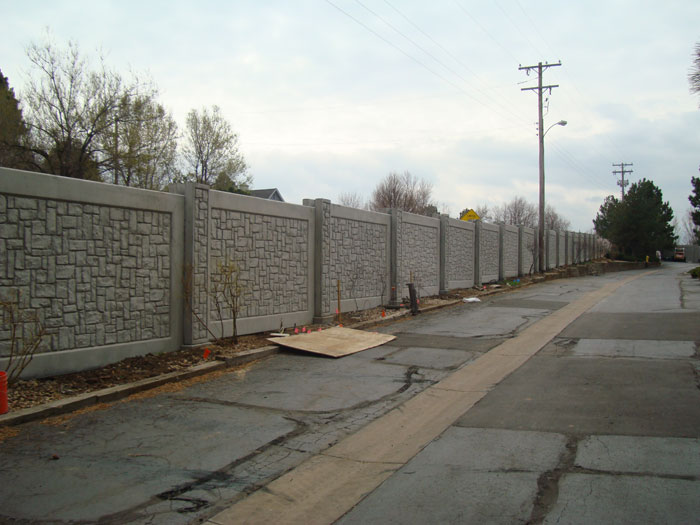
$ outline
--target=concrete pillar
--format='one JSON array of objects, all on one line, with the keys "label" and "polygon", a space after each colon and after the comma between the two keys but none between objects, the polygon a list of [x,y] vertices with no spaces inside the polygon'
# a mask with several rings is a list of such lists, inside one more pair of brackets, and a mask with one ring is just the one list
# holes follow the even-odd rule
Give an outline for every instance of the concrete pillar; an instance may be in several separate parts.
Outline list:
[{"label": "concrete pillar", "polygon": [[187,346],[205,343],[210,339],[207,327],[209,320],[209,299],[208,295],[209,283],[209,221],[210,217],[209,196],[209,186],[188,182],[183,184],[172,185],[171,192],[185,195],[184,226],[183,306],[183,345]]},{"label": "concrete pillar", "polygon": [[334,313],[331,298],[335,289],[331,283],[330,268],[330,229],[331,201],[327,199],[316,199],[312,201],[307,199],[302,203],[314,206],[314,233],[314,281],[313,285],[314,307],[313,323],[325,323],[333,319]]},{"label": "concrete pillar", "polygon": [[392,208],[389,212],[391,216],[391,230],[390,253],[390,294],[389,307],[399,307],[400,303],[401,292],[399,280],[399,261],[402,239],[402,234],[403,214],[402,210]]},{"label": "concrete pillar", "polygon": [[498,280],[502,282],[505,278],[505,244],[506,226],[502,223],[499,227],[499,238],[498,242],[499,248],[499,265]]},{"label": "concrete pillar", "polygon": [[440,252],[439,275],[439,294],[448,294],[447,283],[447,252],[448,248],[447,243],[448,237],[449,219],[449,215],[442,214],[440,217]]},{"label": "concrete pillar", "polygon": [[475,222],[474,250],[474,280],[475,286],[482,287],[481,264],[480,265],[481,247],[482,222],[479,220]]}]

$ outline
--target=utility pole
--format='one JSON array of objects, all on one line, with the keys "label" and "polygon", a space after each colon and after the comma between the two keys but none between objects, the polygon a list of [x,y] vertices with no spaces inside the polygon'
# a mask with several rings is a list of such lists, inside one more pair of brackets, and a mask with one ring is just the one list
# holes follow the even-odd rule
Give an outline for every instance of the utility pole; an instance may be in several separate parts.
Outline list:
[{"label": "utility pole", "polygon": [[629,180],[625,180],[625,173],[630,174],[634,172],[631,169],[625,170],[625,166],[633,166],[633,163],[625,163],[623,162],[619,164],[613,164],[613,167],[620,167],[620,170],[614,170],[613,173],[614,175],[620,174],[622,179],[616,182],[621,188],[621,200],[624,200],[625,192],[625,185],[629,184]]},{"label": "utility pole", "polygon": [[519,70],[524,70],[529,76],[530,70],[537,70],[538,78],[538,87],[521,88],[521,91],[532,90],[538,92],[538,107],[539,121],[538,126],[539,148],[539,221],[538,236],[539,272],[545,272],[544,251],[545,207],[544,155],[544,137],[543,106],[543,92],[548,89],[550,94],[552,89],[559,85],[543,85],[543,72],[547,69],[551,67],[561,66],[561,61],[555,64],[551,64],[539,62],[536,66],[519,66]]}]

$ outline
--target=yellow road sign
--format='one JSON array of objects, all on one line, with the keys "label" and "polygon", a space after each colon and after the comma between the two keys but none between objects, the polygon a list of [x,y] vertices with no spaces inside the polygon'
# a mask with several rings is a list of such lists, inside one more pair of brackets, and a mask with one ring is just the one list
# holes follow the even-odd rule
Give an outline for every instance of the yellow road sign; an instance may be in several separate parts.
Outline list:
[{"label": "yellow road sign", "polygon": [[479,215],[472,209],[470,209],[464,213],[460,218],[460,220],[466,221],[475,220],[480,220],[480,219]]}]

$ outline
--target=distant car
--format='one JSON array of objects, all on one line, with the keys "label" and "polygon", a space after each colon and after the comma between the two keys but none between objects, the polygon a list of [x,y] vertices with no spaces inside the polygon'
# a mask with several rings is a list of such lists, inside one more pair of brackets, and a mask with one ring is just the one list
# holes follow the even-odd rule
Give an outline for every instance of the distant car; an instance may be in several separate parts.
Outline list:
[{"label": "distant car", "polygon": [[679,261],[686,262],[685,249],[681,247],[677,247],[675,250],[674,255],[674,259],[675,261]]}]

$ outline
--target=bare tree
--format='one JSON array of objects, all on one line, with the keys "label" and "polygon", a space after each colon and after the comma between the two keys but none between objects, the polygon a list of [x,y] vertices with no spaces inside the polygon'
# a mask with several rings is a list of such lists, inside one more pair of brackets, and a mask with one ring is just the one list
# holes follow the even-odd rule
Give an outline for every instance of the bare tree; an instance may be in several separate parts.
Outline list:
[{"label": "bare tree", "polygon": [[200,111],[191,110],[187,116],[185,134],[186,143],[183,149],[183,156],[188,168],[187,178],[196,182],[211,185],[216,184],[216,189],[231,191],[231,187],[236,188],[245,188],[250,184],[251,179],[247,172],[248,167],[243,156],[239,150],[238,135],[233,131],[231,126],[221,114],[219,107],[215,105],[210,109],[204,108]]},{"label": "bare tree", "polygon": [[371,210],[380,210],[388,208],[400,209],[411,213],[424,214],[433,210],[435,206],[432,200],[432,185],[425,180],[414,177],[410,172],[406,171],[401,175],[395,172],[389,173],[374,189],[369,206]]},{"label": "bare tree", "polygon": [[690,89],[691,93],[700,93],[700,42],[695,44],[695,49],[693,55],[693,64],[688,75],[689,79]]},{"label": "bare tree", "polygon": [[483,221],[487,222],[493,220],[493,217],[488,205],[480,205],[475,208],[474,209],[477,214]]},{"label": "bare tree", "polygon": [[353,208],[360,209],[367,209],[368,205],[364,200],[360,194],[356,192],[341,192],[338,196],[337,200],[340,205]]},{"label": "bare tree", "polygon": [[560,215],[558,213],[551,205],[547,204],[545,210],[545,225],[546,229],[551,230],[562,231],[566,231],[570,229],[570,223],[567,219]]},{"label": "bare tree", "polygon": [[144,87],[137,81],[125,82],[120,75],[107,69],[101,57],[97,69],[91,69],[87,59],[81,56],[77,45],[71,41],[65,49],[58,48],[48,36],[44,44],[31,44],[26,52],[35,72],[30,78],[22,98],[26,111],[26,121],[29,129],[31,145],[29,149],[34,156],[33,167],[40,171],[69,177],[99,180],[105,158],[100,147],[100,136],[108,130],[112,129],[119,114],[119,106],[122,101],[131,99]]},{"label": "bare tree", "polygon": [[507,224],[520,225],[534,228],[537,224],[538,211],[536,206],[528,202],[522,197],[516,196],[511,201],[495,207],[493,211],[493,219],[497,222]]},{"label": "bare tree", "polygon": [[176,171],[177,135],[177,126],[171,114],[167,111],[150,96],[140,96],[130,99],[126,98],[121,101],[118,109],[119,115],[115,120],[113,129],[107,130],[101,135],[101,143],[106,165],[109,167],[109,177],[114,184],[150,189],[160,189],[172,178]]}]

